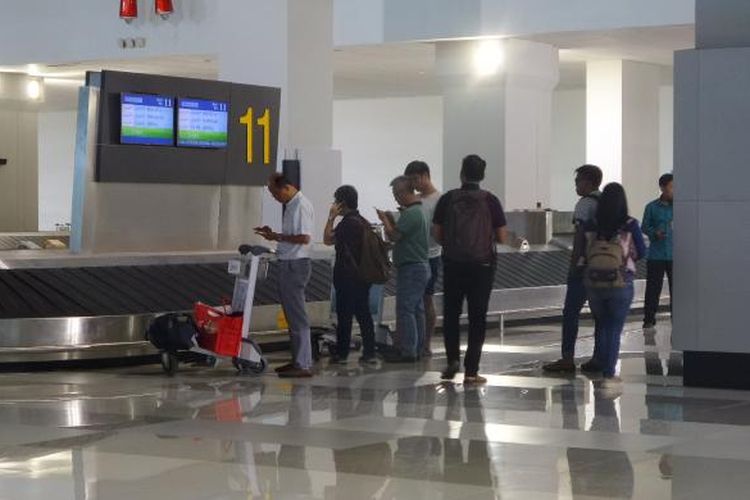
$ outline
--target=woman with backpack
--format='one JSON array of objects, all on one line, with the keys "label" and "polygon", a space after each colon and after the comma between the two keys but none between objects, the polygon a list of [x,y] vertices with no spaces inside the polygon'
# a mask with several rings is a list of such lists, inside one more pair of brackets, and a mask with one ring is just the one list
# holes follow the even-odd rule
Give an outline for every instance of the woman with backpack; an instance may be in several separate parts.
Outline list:
[{"label": "woman with backpack", "polygon": [[[369,303],[371,283],[362,277],[359,267],[362,256],[363,241],[365,237],[365,231],[370,230],[370,223],[359,214],[358,207],[358,193],[353,186],[345,185],[338,188],[334,194],[334,199],[324,231],[324,244],[334,245],[336,254],[333,275],[335,293],[337,320],[337,343],[336,354],[332,359],[333,363],[346,364],[350,348],[353,318],[356,317],[360,327],[363,343],[363,353],[359,362],[371,364],[376,363],[374,326]],[[340,217],[340,221],[334,229],[335,220]]]},{"label": "woman with backpack", "polygon": [[633,282],[636,274],[636,262],[646,255],[646,248],[638,221],[629,216],[625,189],[619,183],[611,183],[605,187],[599,200],[595,223],[590,223],[586,229],[588,244],[586,256],[586,268],[584,276],[590,307],[597,320],[599,339],[599,351],[593,360],[601,369],[606,382],[620,382],[614,373],[619,356],[620,339],[632,302],[634,294]]}]

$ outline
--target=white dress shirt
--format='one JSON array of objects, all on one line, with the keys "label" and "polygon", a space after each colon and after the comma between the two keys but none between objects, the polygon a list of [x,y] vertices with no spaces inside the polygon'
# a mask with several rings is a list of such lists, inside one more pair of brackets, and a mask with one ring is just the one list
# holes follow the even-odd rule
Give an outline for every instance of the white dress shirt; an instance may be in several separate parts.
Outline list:
[{"label": "white dress shirt", "polygon": [[[312,204],[301,192],[298,192],[285,206],[282,225],[282,234],[291,236],[300,235],[309,235],[311,238],[314,231],[314,210]],[[277,248],[277,256],[279,260],[287,260],[304,259],[310,257],[310,244],[295,244],[283,241],[278,243]]]}]

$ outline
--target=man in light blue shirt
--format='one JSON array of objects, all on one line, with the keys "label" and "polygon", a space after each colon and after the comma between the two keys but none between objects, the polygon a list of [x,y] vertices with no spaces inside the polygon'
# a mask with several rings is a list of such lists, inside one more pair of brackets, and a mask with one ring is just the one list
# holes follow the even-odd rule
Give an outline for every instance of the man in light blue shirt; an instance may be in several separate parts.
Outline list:
[{"label": "man in light blue shirt", "polygon": [[268,184],[269,191],[274,198],[285,206],[281,233],[275,233],[270,227],[256,228],[256,233],[268,240],[278,242],[277,253],[280,268],[279,279],[279,296],[289,327],[294,361],[275,370],[281,378],[312,377],[312,352],[309,320],[305,308],[305,289],[311,276],[310,246],[314,225],[314,213],[312,204],[283,174],[272,174]]},{"label": "man in light blue shirt", "polygon": [[667,275],[671,298],[672,284],[672,234],[673,212],[673,174],[664,174],[659,180],[659,184],[662,194],[660,198],[650,203],[646,206],[642,225],[643,233],[648,236],[650,243],[648,251],[647,274],[647,284],[644,308],[644,328],[653,328],[656,323],[656,317],[663,285],[664,275]]}]

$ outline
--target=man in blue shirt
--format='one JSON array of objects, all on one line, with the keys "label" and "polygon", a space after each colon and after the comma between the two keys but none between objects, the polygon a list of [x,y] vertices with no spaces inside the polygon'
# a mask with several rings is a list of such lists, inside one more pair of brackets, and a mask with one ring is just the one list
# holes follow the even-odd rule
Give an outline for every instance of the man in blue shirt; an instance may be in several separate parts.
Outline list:
[{"label": "man in blue shirt", "polygon": [[673,174],[664,174],[659,180],[659,184],[662,194],[660,198],[650,203],[646,206],[642,225],[644,234],[648,236],[650,243],[647,266],[647,284],[644,309],[644,328],[653,328],[656,323],[656,314],[659,304],[665,272],[667,276],[670,290],[670,298],[672,293],[672,235],[673,213]]}]

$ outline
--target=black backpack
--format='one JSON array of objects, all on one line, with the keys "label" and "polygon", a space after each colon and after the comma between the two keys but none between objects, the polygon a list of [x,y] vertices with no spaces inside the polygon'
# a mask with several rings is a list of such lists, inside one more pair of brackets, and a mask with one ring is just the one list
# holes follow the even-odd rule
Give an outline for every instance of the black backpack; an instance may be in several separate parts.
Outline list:
[{"label": "black backpack", "polygon": [[197,328],[191,315],[182,313],[170,313],[156,317],[151,323],[146,333],[146,339],[150,341],[159,351],[173,352],[190,349],[194,344],[194,339],[198,332]]},{"label": "black backpack", "polygon": [[443,255],[448,260],[461,263],[477,262],[482,263],[492,263],[495,257],[495,244],[496,238],[489,203],[491,194],[482,190],[470,190],[461,189],[453,191],[447,209],[447,214],[443,228]]},{"label": "black backpack", "polygon": [[388,246],[384,240],[372,229],[370,223],[365,219],[360,217],[360,221],[363,230],[362,235],[361,257],[356,266],[358,276],[363,282],[371,284],[384,284],[389,280],[391,272],[391,264],[388,253]]}]

